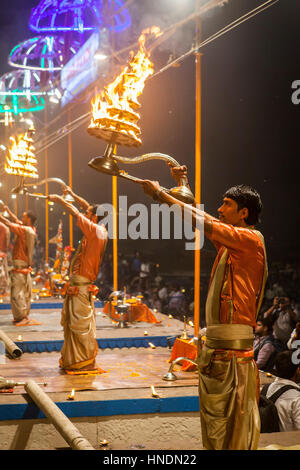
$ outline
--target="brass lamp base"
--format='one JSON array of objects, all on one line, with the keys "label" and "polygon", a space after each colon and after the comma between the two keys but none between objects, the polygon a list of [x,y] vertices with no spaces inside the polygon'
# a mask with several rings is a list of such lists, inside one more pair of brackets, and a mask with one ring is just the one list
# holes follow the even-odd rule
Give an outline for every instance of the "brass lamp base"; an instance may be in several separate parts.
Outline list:
[{"label": "brass lamp base", "polygon": [[181,334],[180,339],[188,340],[189,338],[189,336],[187,332],[185,330],[182,335]]},{"label": "brass lamp base", "polygon": [[[103,156],[96,157],[90,160],[88,164],[91,168],[99,172],[108,174],[114,176],[118,176],[132,181],[138,183],[142,183],[144,180],[135,177],[122,170],[119,169],[117,162],[126,163],[140,163],[154,159],[159,159],[170,162],[174,165],[179,165],[179,163],[171,157],[167,155],[154,153],[155,154],[146,154],[132,159],[118,156],[114,154],[114,148],[118,140],[118,134],[116,133],[112,133],[111,140],[107,146]],[[194,196],[184,179],[183,179],[178,186],[171,189],[161,188],[175,198],[187,204],[194,204]]]},{"label": "brass lamp base", "polygon": [[177,378],[175,374],[171,372],[167,372],[163,377],[163,380],[169,381],[173,381],[177,380]]},{"label": "brass lamp base", "polygon": [[163,376],[163,380],[168,381],[173,381],[177,380],[177,378],[175,374],[173,373],[173,369],[176,364],[183,361],[186,361],[191,363],[197,367],[199,367],[198,366],[197,362],[189,358],[183,357],[179,357],[172,361],[172,362],[167,373]]},{"label": "brass lamp base", "polygon": [[105,156],[101,157],[96,157],[90,160],[88,164],[91,168],[102,173],[104,173],[115,176],[118,176],[120,172],[119,168],[117,164],[112,158],[108,158]]},{"label": "brass lamp base", "polygon": [[179,186],[172,188],[169,190],[169,194],[175,198],[187,204],[193,204],[195,199],[193,194],[190,189],[186,186]]}]

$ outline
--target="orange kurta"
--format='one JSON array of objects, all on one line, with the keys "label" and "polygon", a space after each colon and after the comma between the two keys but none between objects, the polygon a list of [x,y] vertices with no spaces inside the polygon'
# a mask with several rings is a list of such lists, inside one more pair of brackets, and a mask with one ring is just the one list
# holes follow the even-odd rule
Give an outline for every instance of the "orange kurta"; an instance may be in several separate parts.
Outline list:
[{"label": "orange kurta", "polygon": [[61,323],[64,329],[64,343],[61,352],[60,366],[67,372],[82,371],[89,369],[95,370],[99,372],[104,372],[96,367],[95,363],[98,347],[96,336],[95,311],[93,296],[93,288],[92,284],[97,276],[103,256],[107,241],[107,232],[105,228],[99,226],[88,219],[82,214],[77,215],[77,223],[84,235],[71,266],[70,284],[67,290],[67,294],[64,301],[62,313]]},{"label": "orange kurta", "polygon": [[9,242],[10,234],[9,229],[6,225],[1,222],[0,223],[0,253],[7,253]]},{"label": "orange kurta", "polygon": [[26,240],[26,229],[24,225],[19,224],[15,223],[11,223],[9,227],[10,227],[11,232],[15,234],[16,238],[14,243],[12,256],[13,260],[21,260],[28,264],[29,264],[27,247]]},{"label": "orange kurta", "polygon": [[106,245],[107,239],[107,232],[104,226],[100,226],[88,219],[83,214],[79,213],[77,217],[77,224],[84,234],[81,244],[80,250],[76,253],[71,265],[71,274],[75,274],[83,276],[93,281],[97,278],[102,259],[102,255]]},{"label": "orange kurta", "polygon": [[216,221],[212,222],[212,233],[209,237],[218,249],[218,253],[212,271],[206,306],[206,343],[199,349],[199,389],[200,411],[203,444],[206,449],[223,449],[248,450],[257,448],[260,426],[257,402],[257,369],[253,356],[253,330],[265,283],[267,270],[263,238],[260,233],[250,228],[239,228]]},{"label": "orange kurta", "polygon": [[264,244],[255,231],[245,228],[239,228],[216,221],[212,223],[213,228],[212,233],[209,237],[219,251],[213,267],[211,275],[211,281],[217,266],[224,251],[227,247],[228,255],[225,270],[220,299],[220,312],[219,323],[231,323],[246,324],[254,327],[256,323],[257,309],[257,302],[261,289],[265,263]]}]

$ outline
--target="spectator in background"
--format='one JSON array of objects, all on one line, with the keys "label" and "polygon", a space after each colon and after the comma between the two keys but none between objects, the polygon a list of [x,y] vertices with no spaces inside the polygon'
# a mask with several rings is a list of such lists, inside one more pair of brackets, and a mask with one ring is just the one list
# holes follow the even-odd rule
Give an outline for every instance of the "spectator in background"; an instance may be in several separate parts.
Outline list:
[{"label": "spectator in background", "polygon": [[33,257],[33,267],[36,271],[36,272],[45,270],[44,269],[44,258],[45,260],[44,252],[44,248],[42,245],[41,241],[37,235],[34,252]]},{"label": "spectator in background", "polygon": [[135,251],[134,258],[133,258],[131,267],[132,273],[132,278],[139,277],[141,265],[140,253],[137,251]]},{"label": "spectator in background", "polygon": [[274,337],[282,343],[286,347],[287,343],[290,338],[292,332],[295,327],[297,319],[297,315],[291,305],[290,298],[286,296],[281,298],[275,297],[273,302],[273,306],[264,313],[264,317],[271,317],[273,322],[273,331]]},{"label": "spectator in background", "polygon": [[[292,332],[289,340],[287,344],[287,348],[290,349],[300,348],[300,322],[297,322],[296,327]],[[298,343],[296,343],[294,342],[298,341]]]},{"label": "spectator in background", "polygon": [[255,336],[253,348],[254,350],[254,358],[257,364],[259,370],[267,371],[271,371],[274,364],[275,356],[277,353],[275,343],[275,339],[273,335],[273,327],[272,320],[270,316],[265,318],[259,318],[257,321],[257,325],[255,329]]},{"label": "spectator in background", "polygon": [[278,413],[280,424],[280,431],[289,431],[300,430],[300,388],[296,385],[300,382],[299,368],[299,364],[295,364],[293,360],[293,351],[285,351],[278,354],[275,360],[275,366],[277,377],[274,382],[269,385],[266,396],[269,398],[283,386],[288,385],[295,387],[295,389],[291,389],[286,391],[276,400],[275,404]]},{"label": "spectator in background", "polygon": [[158,293],[154,291],[150,300],[150,308],[155,309],[159,312],[163,311],[162,310],[162,304],[158,296]]},{"label": "spectator in background", "polygon": [[171,293],[169,297],[168,308],[168,313],[173,315],[174,317],[181,318],[184,316],[186,307],[186,303],[184,294],[181,290],[179,286],[180,285],[174,285],[174,289]]},{"label": "spectator in background", "polygon": [[121,284],[124,285],[129,282],[130,276],[130,266],[128,261],[122,253],[120,253],[118,257],[119,269],[119,276]]},{"label": "spectator in background", "polygon": [[165,282],[162,281],[160,284],[158,292],[158,296],[163,306],[164,305],[167,303],[168,294],[168,290],[166,286]]},{"label": "spectator in background", "polygon": [[265,312],[264,312],[263,316],[266,317],[270,316],[272,317],[276,316],[279,312],[279,298],[278,296],[274,296],[272,306]]},{"label": "spectator in background", "polygon": [[264,296],[266,301],[271,303],[275,296],[275,292],[272,287],[267,287],[265,292],[265,296]]},{"label": "spectator in background", "polygon": [[139,282],[139,291],[145,291],[149,289],[150,285],[150,263],[144,257],[140,265]]}]

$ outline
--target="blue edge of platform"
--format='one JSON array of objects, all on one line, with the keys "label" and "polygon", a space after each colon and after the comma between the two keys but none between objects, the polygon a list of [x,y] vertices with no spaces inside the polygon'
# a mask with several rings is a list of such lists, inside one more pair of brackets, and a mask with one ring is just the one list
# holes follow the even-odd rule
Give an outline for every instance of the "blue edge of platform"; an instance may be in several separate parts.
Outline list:
[{"label": "blue edge of platform", "polygon": [[[196,396],[156,398],[142,399],[128,399],[118,400],[98,401],[56,402],[57,407],[69,418],[90,417],[98,417],[122,415],[134,415],[139,414],[195,412],[199,411],[199,403],[197,395]],[[32,402],[27,404],[4,404],[0,405],[0,421],[32,419],[42,419],[46,417],[40,409]]]},{"label": "blue edge of platform", "polygon": [[[135,399],[109,400],[105,401],[56,402],[57,407],[69,418],[110,416],[121,415],[151,414],[158,413],[199,412],[199,407],[198,396],[184,396],[178,397]],[[149,342],[159,347],[164,347],[173,346],[176,336],[148,336],[146,337],[119,338],[97,339],[98,345],[100,349],[112,348],[149,347]],[[46,417],[41,410],[33,403],[26,404],[4,404],[0,405],[0,421],[31,419],[42,419]],[[63,340],[59,341],[32,341],[16,342],[15,344],[24,352],[45,352],[60,351],[63,344]]]},{"label": "blue edge of platform", "polygon": [[[136,348],[147,348],[152,347],[148,344],[151,343],[158,347],[164,347],[173,346],[176,336],[145,336],[145,337],[105,338],[97,339],[97,342],[100,349],[129,348],[133,347]],[[32,353],[37,352],[39,353],[46,352],[61,351],[63,344],[63,340],[49,340],[39,341],[30,341],[14,342],[21,349],[23,353]]]},{"label": "blue edge of platform", "polygon": [[[55,301],[57,302],[32,302],[31,305],[31,309],[61,309],[63,305],[63,302]],[[0,304],[0,310],[11,310],[11,304],[9,303],[4,303]],[[96,301],[95,304],[95,308],[102,308],[104,305],[102,301]]]}]

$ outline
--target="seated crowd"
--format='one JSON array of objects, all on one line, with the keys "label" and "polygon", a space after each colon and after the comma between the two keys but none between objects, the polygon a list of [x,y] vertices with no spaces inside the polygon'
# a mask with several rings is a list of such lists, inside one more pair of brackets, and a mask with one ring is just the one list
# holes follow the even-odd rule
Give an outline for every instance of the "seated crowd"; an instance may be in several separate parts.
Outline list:
[{"label": "seated crowd", "polygon": [[273,369],[276,355],[280,352],[292,348],[297,345],[296,341],[300,339],[300,319],[299,313],[293,305],[289,297],[274,297],[272,306],[264,312],[261,312],[257,320],[257,325],[255,331],[254,352],[256,361],[259,369],[270,373]]}]

